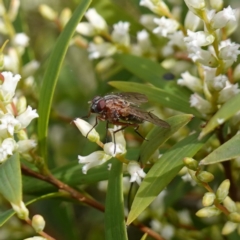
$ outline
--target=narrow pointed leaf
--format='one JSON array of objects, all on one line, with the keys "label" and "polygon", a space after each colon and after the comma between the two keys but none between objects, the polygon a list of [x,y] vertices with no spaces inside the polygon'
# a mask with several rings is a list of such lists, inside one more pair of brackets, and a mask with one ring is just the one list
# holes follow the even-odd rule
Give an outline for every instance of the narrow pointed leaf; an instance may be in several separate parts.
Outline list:
[{"label": "narrow pointed leaf", "polygon": [[240,103],[239,105],[240,99],[240,93],[238,94],[234,96],[221,107],[218,111],[208,122],[206,126],[205,126],[200,134],[200,138],[205,136],[207,134],[214,130],[216,127],[220,125],[219,121],[221,124],[225,122],[240,110]]},{"label": "narrow pointed leaf", "polygon": [[192,157],[201,149],[208,138],[208,136],[201,140],[198,140],[198,133],[194,134],[189,136],[184,139],[176,144],[161,157],[149,171],[140,186],[135,197],[128,217],[127,224],[129,224],[137,218],[151,203],[159,194],[170,182],[178,173],[183,166],[183,157]]},{"label": "narrow pointed leaf", "polygon": [[114,158],[115,161],[112,162],[109,178],[107,194],[106,200],[105,223],[105,231],[106,235],[105,239],[108,240],[127,240],[126,227],[124,213],[124,204],[122,186],[122,163]]},{"label": "narrow pointed leaf", "polygon": [[200,113],[195,109],[191,107],[189,101],[181,97],[181,95],[172,94],[166,91],[156,87],[148,85],[130,82],[118,81],[113,81],[109,82],[109,84],[114,87],[122,91],[129,91],[142,93],[146,95],[150,101],[152,101],[159,104],[164,107],[166,107],[179,111],[186,113],[192,114],[195,116],[200,116]]},{"label": "narrow pointed leaf", "polygon": [[228,141],[216,149],[212,152],[200,162],[200,164],[205,165],[212,164],[228,160],[235,158],[240,156],[240,134],[237,134]]},{"label": "narrow pointed leaf", "polygon": [[190,115],[184,114],[186,115],[177,115],[170,118],[166,120],[170,125],[171,127],[167,129],[156,126],[151,130],[147,136],[148,141],[144,141],[141,147],[140,154],[140,159],[142,163],[146,163],[156,150],[166,141],[181,128],[187,124],[193,117],[194,116]]},{"label": "narrow pointed leaf", "polygon": [[10,157],[3,163],[0,166],[0,193],[10,202],[18,205],[22,200],[22,184],[21,173],[19,155],[17,152]]},{"label": "narrow pointed leaf", "polygon": [[38,136],[40,149],[42,156],[46,160],[47,154],[46,147],[47,149],[46,143],[50,111],[52,104],[53,97],[56,85],[62,64],[68,48],[70,40],[75,32],[76,27],[79,22],[83,16],[91,1],[92,0],[83,0],[78,6],[74,12],[71,18],[67,24],[59,37],[53,50],[50,56],[47,68],[44,75],[42,86],[40,90],[40,98],[38,111],[39,115],[38,124]]}]

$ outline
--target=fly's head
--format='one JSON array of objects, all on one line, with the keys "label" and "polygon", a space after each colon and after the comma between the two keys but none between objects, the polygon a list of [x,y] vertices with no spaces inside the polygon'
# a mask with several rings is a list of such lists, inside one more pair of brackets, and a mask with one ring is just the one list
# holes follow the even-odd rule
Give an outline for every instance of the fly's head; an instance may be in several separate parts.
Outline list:
[{"label": "fly's head", "polygon": [[96,97],[95,96],[91,102],[90,101],[91,105],[90,110],[92,113],[102,113],[102,112],[105,108],[106,104],[106,100],[103,97],[97,96]]}]

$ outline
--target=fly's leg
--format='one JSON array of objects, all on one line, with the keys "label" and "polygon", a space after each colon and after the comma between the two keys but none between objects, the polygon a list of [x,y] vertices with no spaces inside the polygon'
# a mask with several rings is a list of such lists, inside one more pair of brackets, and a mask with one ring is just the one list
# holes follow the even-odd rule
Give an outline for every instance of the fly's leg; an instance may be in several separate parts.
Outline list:
[{"label": "fly's leg", "polygon": [[86,135],[86,138],[88,138],[89,133],[97,126],[98,122],[98,117],[96,117],[96,121],[94,125],[93,126]]},{"label": "fly's leg", "polygon": [[118,132],[123,130],[129,126],[128,124],[126,125],[121,128],[114,131],[113,130],[113,135],[114,149],[114,155],[116,152],[116,143],[115,134]]},{"label": "fly's leg", "polygon": [[149,140],[145,138],[138,132],[139,125],[137,125],[134,129],[135,132],[143,139],[147,141]]}]

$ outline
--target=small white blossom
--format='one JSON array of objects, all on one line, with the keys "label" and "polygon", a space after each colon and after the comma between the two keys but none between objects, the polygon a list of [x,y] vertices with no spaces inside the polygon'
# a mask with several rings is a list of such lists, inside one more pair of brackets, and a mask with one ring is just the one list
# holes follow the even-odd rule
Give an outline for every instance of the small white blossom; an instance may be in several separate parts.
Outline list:
[{"label": "small white blossom", "polygon": [[13,39],[13,43],[17,46],[23,47],[27,47],[29,43],[29,37],[24,33],[19,33],[15,34],[15,35]]},{"label": "small white blossom", "polygon": [[36,71],[37,70],[39,69],[40,65],[38,61],[34,60],[33,60],[29,62],[23,66],[22,73],[23,78],[25,78],[33,75]]},{"label": "small white blossom", "polygon": [[141,183],[141,178],[143,178],[147,175],[146,174],[140,166],[138,162],[134,161],[132,161],[128,164],[127,169],[128,171],[131,176],[130,181],[131,182],[137,182],[139,186]]},{"label": "small white blossom", "polygon": [[15,139],[9,138],[5,138],[0,147],[0,163],[4,162],[9,156],[10,155],[12,155],[14,150],[15,150],[16,146],[16,144],[14,140]]},{"label": "small white blossom", "polygon": [[155,17],[154,22],[159,26],[153,30],[153,33],[158,34],[161,36],[165,37],[169,36],[167,35],[173,33],[178,29],[179,26],[179,24],[176,20],[168,19],[164,17],[160,18],[156,18]]},{"label": "small white blossom", "polygon": [[48,240],[46,238],[38,236],[33,236],[35,237],[31,237],[23,240]]},{"label": "small white blossom", "polygon": [[36,108],[34,111],[31,106],[28,106],[26,110],[24,111],[26,112],[24,112],[15,118],[21,123],[21,127],[24,128],[26,128],[30,123],[33,119],[39,117],[38,113],[36,112]]},{"label": "small white blossom", "polygon": [[160,15],[166,15],[169,11],[168,7],[167,6],[164,2],[165,1],[159,0],[140,0],[140,6],[144,6],[151,10],[153,12]]},{"label": "small white blossom", "polygon": [[[104,151],[105,153],[114,157],[119,154],[125,154],[126,152],[126,142],[123,133],[123,131],[119,131],[115,133],[113,132],[117,130],[122,127],[120,125],[120,127],[115,125],[114,128],[110,128],[109,130],[111,134],[112,140],[113,142],[106,143],[104,146]],[[114,140],[115,138],[115,142],[114,144]]]},{"label": "small white blossom", "polygon": [[21,140],[17,142],[18,150],[21,153],[25,153],[29,151],[37,146],[37,144],[35,140],[27,139],[25,140]]},{"label": "small white blossom", "polygon": [[218,103],[222,103],[221,104],[226,102],[227,101],[235,95],[240,92],[240,88],[239,90],[238,85],[237,83],[233,85],[228,82],[227,81],[227,86],[222,90],[221,90],[219,94]]},{"label": "small white blossom", "polygon": [[199,112],[206,114],[211,112],[211,105],[208,101],[204,99],[199,95],[195,93],[196,94],[192,94],[190,98],[190,106],[193,107],[194,107],[199,110]]},{"label": "small white blossom", "polygon": [[12,72],[3,72],[1,73],[4,77],[4,80],[2,85],[0,85],[0,95],[2,100],[6,103],[7,103],[11,102],[13,97],[15,94],[16,87],[18,83],[18,82],[21,78],[22,77],[18,74],[14,75],[13,74]]},{"label": "small white blossom", "polygon": [[223,2],[224,4],[223,0],[210,0],[210,4],[213,9],[217,10],[221,10],[223,6]]},{"label": "small white blossom", "polygon": [[78,118],[74,120],[74,122],[77,127],[84,137],[88,136],[87,137],[88,139],[93,142],[98,142],[100,139],[100,137],[98,133],[92,125],[91,125],[87,122],[79,118]]},{"label": "small white blossom", "polygon": [[187,71],[181,74],[181,76],[182,78],[177,80],[177,84],[182,85],[180,86],[185,86],[194,92],[201,92],[203,87],[202,86],[201,80],[198,78],[192,75]]},{"label": "small white blossom", "polygon": [[90,43],[88,48],[89,54],[90,52],[89,57],[91,59],[96,59],[102,57],[107,57],[112,55],[117,51],[116,47],[112,44],[107,42],[103,42],[98,44],[92,43]]},{"label": "small white blossom", "polygon": [[172,34],[170,34],[168,35],[169,41],[167,45],[170,46],[176,46],[181,49],[185,49],[186,47],[184,40],[184,36],[182,31],[176,31]]},{"label": "small white blossom", "polygon": [[219,55],[223,60],[229,60],[236,61],[239,54],[240,54],[240,50],[238,50],[240,46],[239,44],[232,42],[228,39],[228,40],[223,41],[220,43],[219,50],[220,50]]},{"label": "small white blossom", "polygon": [[107,24],[103,17],[97,13],[97,12],[94,8],[90,8],[85,14],[85,16],[95,29],[101,32],[103,32],[107,31]]},{"label": "small white blossom", "polygon": [[155,15],[151,14],[144,14],[142,15],[141,15],[139,20],[142,25],[147,29],[151,31],[155,28],[155,24],[154,24],[153,20],[155,17]]},{"label": "small white blossom", "polygon": [[16,204],[12,202],[9,203],[11,204],[13,209],[17,214],[20,219],[29,220],[29,212],[24,203],[24,202],[21,201],[19,204]]},{"label": "small white blossom", "polygon": [[112,158],[113,157],[104,153],[106,152],[102,151],[96,151],[87,156],[84,156],[78,155],[79,163],[82,164],[86,164],[82,167],[82,171],[85,175],[89,169],[96,166],[100,165],[104,163],[108,160]]},{"label": "small white blossom", "polygon": [[206,5],[205,4],[205,0],[184,0],[186,4],[188,7],[192,12],[200,17],[201,17],[201,10],[203,10],[204,9]]},{"label": "small white blossom", "polygon": [[138,44],[140,47],[143,53],[146,52],[148,52],[151,48],[151,43],[148,32],[145,30],[143,30],[139,32],[138,31],[137,36]]},{"label": "small white blossom", "polygon": [[130,23],[128,22],[123,22],[121,21],[116,24],[113,25],[113,31],[111,35],[112,37],[112,41],[115,43],[117,43],[124,46],[129,46],[130,44],[130,38],[129,31]]},{"label": "small white blossom", "polygon": [[15,73],[18,73],[19,71],[19,53],[18,53],[16,48],[10,47],[9,48],[7,52],[7,55],[4,55],[4,68],[11,71]]},{"label": "small white blossom", "polygon": [[14,133],[16,130],[16,132],[20,130],[21,126],[21,124],[19,120],[14,117],[11,113],[7,113],[3,115],[0,119],[0,129],[1,131],[6,130],[12,137]]},{"label": "small white blossom", "polygon": [[198,47],[210,45],[214,40],[214,36],[210,34],[203,31],[194,32],[190,30],[187,30],[187,34],[188,36],[184,38],[184,41],[188,47],[188,49],[190,49]]},{"label": "small white blossom", "polygon": [[76,33],[77,32],[80,34],[87,36],[92,37],[96,34],[97,34],[97,32],[91,23],[85,22],[81,22],[77,25],[76,29]]},{"label": "small white blossom", "polygon": [[225,119],[223,118],[218,118],[217,121],[220,126],[222,123],[224,123]]},{"label": "small white blossom", "polygon": [[236,18],[234,10],[230,7],[232,6],[227,6],[229,7],[225,8],[221,11],[215,14],[211,20],[211,24],[214,29],[219,29],[225,27],[228,22],[231,21],[236,21]]},{"label": "small white blossom", "polygon": [[184,21],[184,25],[187,30],[195,31],[198,27],[200,24],[201,19],[191,11],[188,11],[188,12],[186,16]]}]

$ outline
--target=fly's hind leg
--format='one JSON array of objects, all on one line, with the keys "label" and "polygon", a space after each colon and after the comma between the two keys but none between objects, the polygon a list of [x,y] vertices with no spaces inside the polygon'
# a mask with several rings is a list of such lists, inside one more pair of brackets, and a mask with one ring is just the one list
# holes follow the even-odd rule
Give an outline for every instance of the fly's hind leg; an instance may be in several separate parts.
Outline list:
[{"label": "fly's hind leg", "polygon": [[147,139],[141,135],[138,131],[139,127],[139,125],[137,125],[134,129],[135,132],[143,139],[147,141],[149,140]]},{"label": "fly's hind leg", "polygon": [[86,135],[86,138],[88,138],[89,133],[97,126],[98,122],[98,117],[96,117],[96,121],[94,125],[93,126]]}]

